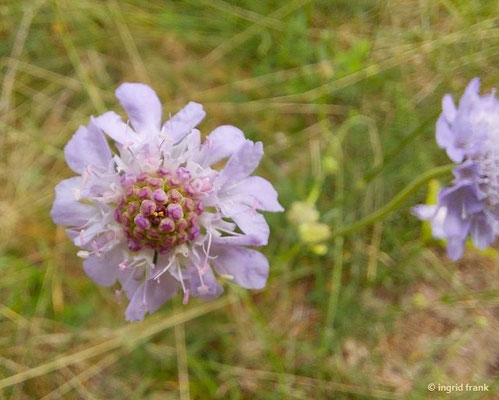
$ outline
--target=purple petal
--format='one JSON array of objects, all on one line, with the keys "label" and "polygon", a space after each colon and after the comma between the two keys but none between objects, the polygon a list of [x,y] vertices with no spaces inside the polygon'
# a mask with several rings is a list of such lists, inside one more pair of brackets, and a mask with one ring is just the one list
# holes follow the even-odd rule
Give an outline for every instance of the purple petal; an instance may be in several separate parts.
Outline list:
[{"label": "purple petal", "polygon": [[451,123],[453,122],[456,116],[457,110],[453,100],[452,96],[448,94],[445,94],[442,100],[442,104],[443,114],[448,122]]},{"label": "purple petal", "polygon": [[[218,283],[212,270],[208,265],[203,272],[191,263],[183,274],[186,286],[189,290],[189,293],[194,296],[206,300],[213,300],[217,298],[222,294],[223,290],[222,286]],[[201,271],[203,280],[201,282],[200,272]]]},{"label": "purple petal", "polygon": [[446,148],[447,154],[450,159],[456,163],[458,163],[462,162],[465,156],[465,151],[461,148],[454,146],[450,146]]},{"label": "purple petal", "polygon": [[233,277],[233,282],[247,289],[260,289],[264,287],[267,281],[269,270],[269,265],[267,260],[263,254],[255,250],[242,247],[222,247],[218,246],[214,248],[213,254],[216,258],[214,259],[215,267],[218,273],[225,275],[229,275]]},{"label": "purple petal", "polygon": [[123,108],[125,109],[136,132],[147,132],[148,130],[159,131],[161,122],[162,110],[161,104],[158,97],[153,89],[144,84],[138,83],[123,83],[116,89],[115,94]]},{"label": "purple petal", "polygon": [[202,105],[194,102],[189,102],[188,104],[167,121],[165,123],[162,128],[162,131],[171,137],[173,143],[177,143],[203,120],[206,114],[203,109]]},{"label": "purple petal", "polygon": [[50,214],[55,224],[72,227],[78,227],[84,225],[89,219],[95,215],[97,211],[94,207],[87,204],[83,204],[78,201],[75,196],[77,191],[81,187],[82,177],[74,177],[61,181],[55,188],[55,199]]},{"label": "purple petal", "polygon": [[468,235],[472,215],[483,210],[483,203],[477,197],[474,188],[466,182],[459,182],[454,186],[441,189],[438,194],[438,204],[447,209],[447,213],[443,222],[443,228],[446,237],[452,238],[453,237],[464,238]]},{"label": "purple petal", "polygon": [[133,129],[122,121],[121,117],[117,114],[111,111],[109,111],[98,117],[92,118],[92,122],[97,126],[115,141],[123,145],[133,143],[137,140],[137,136]]},{"label": "purple petal", "polygon": [[440,189],[438,195],[438,203],[450,209],[452,208],[456,210],[463,218],[467,218],[471,214],[479,212],[483,210],[483,202],[478,197],[473,185],[466,181],[458,182],[453,186]]},{"label": "purple petal", "polygon": [[479,177],[479,172],[477,164],[471,159],[467,159],[456,167],[452,172],[455,178],[455,182],[459,182],[459,184],[463,184],[472,185]]},{"label": "purple petal", "polygon": [[470,224],[470,220],[463,218],[461,210],[455,207],[449,207],[443,225],[444,231],[447,237],[457,237],[462,238],[466,237],[469,231]]},{"label": "purple petal", "polygon": [[132,299],[135,293],[140,286],[144,276],[144,271],[139,268],[129,267],[122,270],[120,270],[118,278],[120,282],[122,290],[124,291],[128,299]]},{"label": "purple petal", "polygon": [[436,128],[436,140],[439,147],[446,149],[449,147],[454,146],[454,140],[453,133],[449,126],[448,122],[443,114],[441,114],[437,121]]},{"label": "purple petal", "polygon": [[433,205],[425,205],[421,204],[416,206],[415,206],[411,209],[411,213],[417,217],[422,220],[428,220],[432,218],[435,214],[437,209],[437,206]]},{"label": "purple petal", "polygon": [[255,211],[248,209],[247,211],[238,213],[231,216],[232,219],[245,234],[257,238],[259,242],[259,245],[267,245],[270,232],[269,227],[264,217],[260,214]]},{"label": "purple petal", "polygon": [[488,221],[486,216],[483,212],[474,217],[471,224],[470,231],[471,237],[475,245],[480,249],[485,249],[490,246],[493,241],[495,237],[494,230],[492,224]]},{"label": "purple petal", "polygon": [[283,207],[279,203],[277,199],[278,195],[272,184],[263,178],[256,176],[252,176],[245,179],[236,186],[230,189],[227,193],[229,196],[232,195],[240,196],[246,204],[260,210],[275,212],[284,211]]},{"label": "purple petal", "polygon": [[67,163],[72,170],[80,174],[90,165],[107,169],[111,158],[111,152],[104,136],[97,126],[91,122],[87,127],[80,126],[76,132],[65,147],[64,151]]},{"label": "purple petal", "polygon": [[188,152],[191,154],[195,154],[198,153],[201,145],[201,135],[199,130],[195,129],[193,129],[186,135],[184,140],[187,145]]},{"label": "purple petal", "polygon": [[263,216],[255,211],[252,207],[240,203],[230,202],[224,202],[220,207],[223,215],[230,218],[234,221],[244,234],[248,235],[257,239],[259,243],[258,245],[267,245],[269,234],[270,233],[268,224]]},{"label": "purple petal", "polygon": [[459,104],[459,111],[462,111],[472,106],[472,105],[479,96],[480,88],[481,84],[480,79],[476,77],[471,80],[467,86],[462,97],[461,98]]},{"label": "purple petal", "polygon": [[447,208],[445,207],[438,207],[436,213],[432,219],[431,221],[432,233],[433,237],[437,239],[445,239],[447,238],[446,234],[444,230],[444,222],[447,215]]},{"label": "purple petal", "polygon": [[121,246],[117,246],[111,250],[101,255],[102,256],[92,255],[84,261],[84,269],[87,275],[91,278],[98,284],[104,286],[112,286],[117,280],[119,273],[119,265],[123,260],[123,254]]},{"label": "purple petal", "polygon": [[204,142],[199,155],[199,162],[201,165],[210,166],[230,156],[242,146],[245,142],[244,134],[241,130],[233,126],[225,125],[213,130]]},{"label": "purple petal", "polygon": [[216,244],[220,244],[232,246],[236,245],[243,246],[261,246],[265,245],[265,241],[262,241],[258,236],[254,235],[247,235],[237,234],[239,235],[231,236],[213,237],[212,241]]},{"label": "purple petal", "polygon": [[444,223],[447,213],[447,208],[434,205],[419,205],[412,208],[411,211],[413,214],[422,220],[430,220],[431,224],[432,232],[433,237],[437,239],[446,239],[447,236],[444,230]]},{"label": "purple petal", "polygon": [[97,236],[103,234],[107,231],[106,224],[106,220],[102,219],[93,222],[93,223],[78,232],[78,235],[74,238],[73,242],[76,246],[80,247],[84,247],[97,238]]},{"label": "purple petal", "polygon": [[453,237],[454,238],[449,238],[447,242],[447,253],[448,257],[454,261],[455,261],[462,257],[464,250],[466,240],[465,238]]},{"label": "purple petal", "polygon": [[254,143],[248,139],[230,158],[225,167],[220,173],[216,181],[222,186],[239,182],[247,177],[256,169],[263,154],[263,146],[261,142]]},{"label": "purple petal", "polygon": [[126,310],[125,315],[127,321],[139,321],[143,319],[146,313],[152,313],[158,310],[166,301],[175,296],[178,291],[179,284],[170,274],[163,274],[158,280],[154,279],[150,279],[140,286],[135,292]]}]

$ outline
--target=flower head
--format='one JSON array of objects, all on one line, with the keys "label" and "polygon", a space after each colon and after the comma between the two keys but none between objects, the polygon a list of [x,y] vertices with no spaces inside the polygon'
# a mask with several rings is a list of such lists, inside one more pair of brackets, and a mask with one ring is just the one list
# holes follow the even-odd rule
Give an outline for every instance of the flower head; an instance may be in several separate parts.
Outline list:
[{"label": "flower head", "polygon": [[499,233],[499,102],[495,96],[495,90],[491,94],[479,96],[480,82],[476,77],[469,84],[457,107],[455,106],[451,96],[446,94],[443,99],[443,111],[437,122],[436,137],[438,145],[446,150],[448,155],[457,165],[453,173],[455,178],[452,186],[441,189],[438,195],[438,203],[434,206],[419,205],[412,210],[419,218],[431,220],[434,237],[447,239],[447,249],[449,257],[455,260],[462,256],[466,239],[470,235],[475,245],[479,248],[484,249],[491,245]]},{"label": "flower head", "polygon": [[318,255],[325,255],[327,252],[327,247],[324,242],[331,236],[331,230],[327,224],[319,222],[320,215],[315,205],[306,201],[297,201],[292,203],[292,204],[287,215],[288,220],[297,228],[299,238],[302,243],[307,245],[311,250],[314,253]]},{"label": "flower head", "polygon": [[[116,91],[116,96],[127,113],[130,124],[126,123],[113,111],[90,119],[88,126],[79,128],[64,149],[68,166],[79,176],[64,180],[55,187],[56,195],[51,214],[55,223],[67,227],[67,234],[81,250],[77,254],[84,259],[84,270],[98,284],[109,287],[119,280],[122,290],[130,300],[126,313],[127,320],[141,320],[146,313],[152,313],[181,289],[184,293],[184,301],[193,296],[208,300],[218,297],[224,291],[217,281],[212,268],[222,276],[245,288],[260,289],[267,283],[268,263],[263,254],[246,246],[260,246],[268,244],[269,228],[264,218],[258,211],[283,211],[273,186],[263,178],[250,175],[256,168],[263,154],[262,144],[245,139],[243,132],[232,126],[221,126],[212,131],[202,144],[200,132],[195,128],[205,116],[202,106],[191,102],[161,126],[162,109],[156,93],[148,86],[137,83],[124,83]],[[226,159],[226,165],[219,171],[212,166]],[[110,148],[106,136],[114,142],[116,154]]]}]

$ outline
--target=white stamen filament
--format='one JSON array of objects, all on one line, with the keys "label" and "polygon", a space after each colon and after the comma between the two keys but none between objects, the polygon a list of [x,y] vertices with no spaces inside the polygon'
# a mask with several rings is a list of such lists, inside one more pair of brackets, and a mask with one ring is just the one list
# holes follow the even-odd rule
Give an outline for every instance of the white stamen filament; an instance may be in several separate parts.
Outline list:
[{"label": "white stamen filament", "polygon": [[159,280],[160,277],[174,264],[176,260],[175,256],[173,256],[170,260],[168,264],[157,274],[152,278],[155,279]]}]

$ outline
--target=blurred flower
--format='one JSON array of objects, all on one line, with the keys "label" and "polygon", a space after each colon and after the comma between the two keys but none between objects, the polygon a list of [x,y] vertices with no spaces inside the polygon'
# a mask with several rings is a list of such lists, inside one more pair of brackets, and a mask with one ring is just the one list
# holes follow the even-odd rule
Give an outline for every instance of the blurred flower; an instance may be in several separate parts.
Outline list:
[{"label": "blurred flower", "polygon": [[301,238],[303,242],[308,243],[315,243],[327,240],[330,237],[331,233],[329,226],[323,223],[317,222],[307,222],[309,223],[299,224],[299,233]]},{"label": "blurred flower", "polygon": [[319,213],[313,204],[311,204],[308,202],[304,202],[296,201],[298,202],[293,202],[287,215],[288,220],[292,223],[296,225],[304,224],[318,221],[319,217]]},{"label": "blurred flower", "polygon": [[434,237],[447,239],[447,251],[450,258],[456,260],[462,256],[467,236],[470,235],[475,245],[480,249],[484,249],[491,245],[499,233],[499,102],[495,97],[495,90],[491,94],[479,96],[480,82],[476,77],[469,84],[456,109],[450,94],[443,97],[443,111],[437,122],[436,140],[439,146],[446,149],[448,156],[458,164],[453,173],[455,178],[451,187],[443,188],[439,191],[437,205],[420,205],[413,208],[413,213],[420,218],[431,221]]},{"label": "blurred flower", "polygon": [[[243,132],[232,126],[221,126],[212,131],[202,145],[199,131],[195,128],[205,116],[202,106],[191,102],[161,126],[161,104],[155,92],[148,86],[136,83],[124,83],[116,91],[116,95],[128,115],[131,125],[124,123],[116,113],[109,112],[90,120],[88,127],[80,127],[65,148],[66,162],[78,176],[64,180],[56,186],[56,196],[51,213],[54,222],[67,227],[67,233],[76,245],[83,249],[77,253],[83,259],[85,272],[99,285],[112,286],[117,280],[130,301],[126,311],[126,319],[132,321],[143,319],[144,315],[155,311],[182,288],[186,303],[190,295],[211,301],[224,291],[216,280],[212,267],[222,276],[245,288],[258,290],[266,284],[269,263],[262,253],[246,247],[267,245],[269,228],[263,216],[256,211],[283,211],[273,186],[263,178],[250,175],[256,168],[263,154],[262,144],[245,139]],[[214,170],[211,166],[225,159],[229,159],[221,171]],[[119,153],[113,153],[103,132],[113,140]]]},{"label": "blurred flower", "polygon": [[300,239],[303,243],[307,244],[313,252],[319,255],[324,255],[327,251],[327,246],[320,242],[327,240],[331,235],[330,227],[326,224],[318,222],[319,218],[319,213],[313,204],[306,202],[293,202],[287,215],[289,221],[298,227],[298,231]]}]

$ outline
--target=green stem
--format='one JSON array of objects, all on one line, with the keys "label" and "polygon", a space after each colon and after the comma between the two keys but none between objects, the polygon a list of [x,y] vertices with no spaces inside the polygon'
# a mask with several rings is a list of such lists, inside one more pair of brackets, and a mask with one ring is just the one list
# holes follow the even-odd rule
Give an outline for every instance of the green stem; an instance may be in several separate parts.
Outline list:
[{"label": "green stem", "polygon": [[326,312],[326,317],[320,347],[320,353],[324,356],[326,355],[332,342],[334,331],[334,323],[337,311],[339,296],[341,285],[343,266],[343,247],[344,237],[337,237],[334,241],[334,264],[331,282],[329,299]]},{"label": "green stem", "polygon": [[403,189],[389,202],[385,206],[360,220],[348,226],[336,230],[333,234],[333,238],[341,236],[345,236],[360,230],[373,224],[381,220],[386,216],[397,209],[416,191],[422,186],[431,180],[450,173],[455,166],[454,164],[450,164],[443,166],[437,167],[425,172],[413,181]]},{"label": "green stem", "polygon": [[[338,236],[334,239],[333,258],[334,265],[330,284],[328,288],[329,296],[326,312],[326,316],[320,346],[320,353],[324,358],[327,354],[334,334],[334,324],[338,305],[339,295],[341,287],[341,282],[343,266],[343,247],[344,237]],[[344,171],[342,167],[343,163],[343,154],[340,141],[337,139],[331,142],[335,157],[340,161],[338,170],[336,176],[336,190],[337,200],[339,204],[337,214],[335,219],[340,225],[343,218],[343,211],[341,205],[344,199]]]}]

